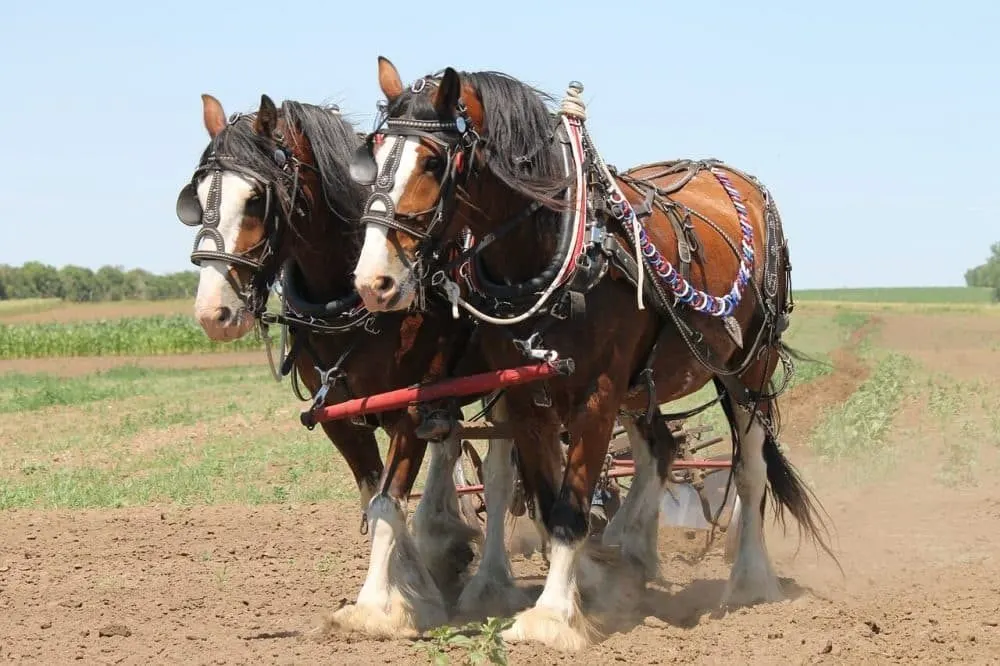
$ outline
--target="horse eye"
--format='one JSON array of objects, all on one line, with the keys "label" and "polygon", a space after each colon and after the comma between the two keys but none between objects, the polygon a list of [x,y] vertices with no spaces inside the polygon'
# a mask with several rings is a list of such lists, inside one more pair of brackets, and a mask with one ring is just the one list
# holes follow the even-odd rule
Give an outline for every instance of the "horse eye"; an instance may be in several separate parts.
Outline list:
[{"label": "horse eye", "polygon": [[244,214],[246,215],[258,217],[264,215],[265,202],[262,194],[258,192],[254,192],[246,201],[244,207]]},{"label": "horse eye", "polygon": [[441,171],[444,163],[441,157],[435,156],[430,156],[425,159],[424,164],[425,171],[436,173]]}]

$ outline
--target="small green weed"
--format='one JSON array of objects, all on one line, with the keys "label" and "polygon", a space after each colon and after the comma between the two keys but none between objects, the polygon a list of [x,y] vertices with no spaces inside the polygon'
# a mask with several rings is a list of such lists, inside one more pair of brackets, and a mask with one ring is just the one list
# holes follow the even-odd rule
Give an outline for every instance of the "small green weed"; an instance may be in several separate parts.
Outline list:
[{"label": "small green weed", "polygon": [[459,663],[472,665],[487,664],[507,665],[507,648],[501,637],[501,633],[513,624],[513,619],[491,617],[484,623],[471,622],[460,627],[442,626],[429,632],[430,640],[424,640],[418,644],[419,648],[427,652],[434,666],[445,666],[451,663],[449,654],[451,650],[464,650],[463,661]]},{"label": "small green weed", "polygon": [[978,458],[978,449],[977,442],[981,439],[982,435],[977,427],[967,420],[962,423],[959,436],[952,435],[946,436],[945,447],[945,458],[937,474],[938,480],[945,485],[953,487],[964,485],[975,485],[976,481],[975,469]]},{"label": "small green weed", "polygon": [[214,572],[215,585],[220,590],[224,589],[228,581],[228,565],[224,563],[221,567],[215,569]]}]

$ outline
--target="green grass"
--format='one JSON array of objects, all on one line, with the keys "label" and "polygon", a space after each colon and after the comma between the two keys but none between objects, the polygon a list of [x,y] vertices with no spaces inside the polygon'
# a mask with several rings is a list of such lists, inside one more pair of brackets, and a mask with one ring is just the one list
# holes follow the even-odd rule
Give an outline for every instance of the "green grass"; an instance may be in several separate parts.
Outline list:
[{"label": "green grass", "polygon": [[0,318],[10,316],[35,313],[50,310],[62,305],[63,301],[57,298],[36,298],[32,299],[22,299],[0,300]]},{"label": "green grass", "polygon": [[179,315],[167,316],[155,316],[68,323],[0,324],[0,359],[85,356],[150,355],[216,351],[231,351],[261,348],[259,340],[252,334],[234,342],[218,343],[210,341],[200,327],[188,316]]},{"label": "green grass", "polygon": [[796,300],[809,301],[876,303],[936,304],[943,303],[976,304],[986,304],[992,302],[992,290],[988,288],[962,287],[887,287],[885,288],[860,288],[795,290],[793,295]]},{"label": "green grass", "polygon": [[865,468],[874,471],[886,469],[893,461],[893,452],[887,439],[895,416],[901,408],[904,398],[912,391],[914,364],[908,357],[894,353],[885,353],[877,363],[871,375],[843,404],[830,407],[811,435],[810,445],[823,459],[836,461],[847,460],[866,463]]},{"label": "green grass", "polygon": [[351,473],[320,428],[310,432],[298,424],[299,405],[291,395],[288,383],[276,384],[265,367],[202,370],[147,370],[124,368],[67,380],[40,375],[9,374],[0,377],[0,405],[8,413],[0,422],[0,509],[19,507],[56,508],[110,507],[156,503],[201,504],[226,503],[299,502],[352,498],[357,494]]},{"label": "green grass", "polygon": [[[23,462],[17,475],[0,481],[0,509],[19,507],[65,508],[112,507],[158,503],[194,504],[288,502],[312,502],[331,499],[346,499],[357,493],[351,475],[321,433],[308,433],[304,429],[277,443],[271,434],[244,436],[220,434],[208,443],[188,442],[143,456],[119,456],[107,466],[60,466]],[[282,463],[278,469],[272,467],[278,461]]]},{"label": "green grass", "polygon": [[997,384],[984,381],[959,381],[946,376],[930,376],[927,381],[927,403],[929,414],[936,418],[939,428],[941,453],[936,475],[938,481],[949,486],[976,485],[980,471],[981,449],[985,446],[1000,447],[1000,397]]},{"label": "green grass", "polygon": [[238,367],[207,370],[197,369],[161,369],[153,370],[130,365],[119,367],[82,376],[65,378],[44,374],[7,373],[0,376],[0,413],[24,413],[49,407],[81,405],[108,400],[121,400],[135,396],[154,397],[165,396],[174,391],[190,390],[192,384],[199,381],[208,387],[216,383],[227,385],[260,381],[270,377],[269,373],[253,368]]},{"label": "green grass", "polygon": [[[299,425],[298,414],[305,406],[294,399],[287,382],[274,383],[264,362],[248,367],[201,369],[144,369],[128,366],[72,378],[10,373],[0,378],[0,509],[112,507],[155,504],[286,503],[356,499],[357,493],[350,471],[320,428],[309,432]],[[845,315],[837,319],[805,311],[794,315],[787,341],[808,354],[825,359],[864,318]],[[799,362],[795,382],[807,381],[830,370],[827,366]],[[715,434],[729,434],[719,407],[715,407],[704,417],[715,424]],[[684,408],[710,396],[707,391],[666,408]],[[385,434],[376,431],[380,448],[385,455]],[[424,471],[420,473],[416,488],[422,487]]]}]

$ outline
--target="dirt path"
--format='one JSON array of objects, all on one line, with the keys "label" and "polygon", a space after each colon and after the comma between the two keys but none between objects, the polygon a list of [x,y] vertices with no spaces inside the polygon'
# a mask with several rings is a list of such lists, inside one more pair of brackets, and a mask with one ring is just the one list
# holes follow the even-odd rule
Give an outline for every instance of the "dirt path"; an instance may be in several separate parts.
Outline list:
[{"label": "dirt path", "polygon": [[[510,664],[707,663],[997,663],[1000,656],[1000,498],[995,479],[1000,466],[1000,449],[981,452],[978,481],[951,488],[936,480],[944,430],[920,401],[915,399],[896,420],[891,440],[903,453],[884,477],[861,486],[847,481],[845,468],[821,465],[792,446],[792,460],[805,467],[836,528],[834,546],[845,574],[805,543],[798,555],[795,528],[783,536],[779,528],[769,526],[768,543],[789,601],[718,615],[715,609],[728,572],[718,546],[699,559],[700,537],[682,530],[661,529],[660,548],[664,584],[650,585],[633,624],[582,654],[564,655],[529,646],[512,646]],[[328,663],[343,664],[426,663],[426,657],[408,641],[377,641],[309,633],[328,612],[356,596],[367,566],[367,541],[359,532],[359,507],[352,502],[293,506],[148,508],[90,511],[9,511],[0,525],[0,646],[0,658],[45,663]],[[791,392],[783,404],[787,433],[808,433],[821,408],[843,398],[867,375],[842,357],[838,372]],[[545,573],[538,560],[515,559],[520,584],[537,589]]]},{"label": "dirt path", "polygon": [[40,310],[4,315],[0,312],[0,323],[7,324],[30,323],[61,323],[159,315],[171,315],[180,314],[192,316],[193,310],[193,299],[176,299],[163,301],[129,301],[90,303],[59,303],[51,307],[44,307]]},{"label": "dirt path", "polygon": [[798,446],[805,443],[811,431],[821,418],[823,409],[828,406],[843,403],[869,376],[869,368],[857,357],[856,348],[882,324],[881,319],[873,317],[852,332],[845,344],[831,352],[831,364],[834,368],[833,372],[792,388],[778,398],[782,424],[781,440],[784,445]]}]

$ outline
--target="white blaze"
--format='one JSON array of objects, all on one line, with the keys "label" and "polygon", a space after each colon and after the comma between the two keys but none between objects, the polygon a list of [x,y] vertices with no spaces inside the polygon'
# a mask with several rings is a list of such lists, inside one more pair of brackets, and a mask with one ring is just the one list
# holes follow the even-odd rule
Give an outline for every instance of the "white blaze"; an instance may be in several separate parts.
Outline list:
[{"label": "white blaze", "polygon": [[[380,276],[390,276],[400,285],[405,283],[409,275],[409,271],[396,252],[390,251],[387,236],[388,229],[380,224],[367,223],[364,242],[355,271],[357,286],[367,285]],[[391,175],[394,180],[389,195],[394,207],[398,205],[406,185],[417,168],[419,143],[417,139],[409,137],[392,137],[387,139],[376,148],[375,159],[380,176],[385,163],[398,141],[405,141],[402,149],[395,173]],[[370,211],[377,213],[386,213],[382,201],[375,201]]]},{"label": "white blaze", "polygon": [[[219,206],[219,222],[216,229],[225,241],[224,252],[234,253],[241,226],[246,204],[253,194],[254,190],[248,182],[235,173],[223,172],[220,179],[221,195]],[[228,268],[224,261],[201,261],[199,284],[195,302],[195,312],[197,317],[210,316],[221,307],[228,307],[235,313],[242,308],[242,303],[226,278]],[[203,210],[207,210],[207,199],[212,180],[211,173],[198,184],[198,197]],[[222,250],[212,238],[203,236],[197,249],[211,251]]]}]

